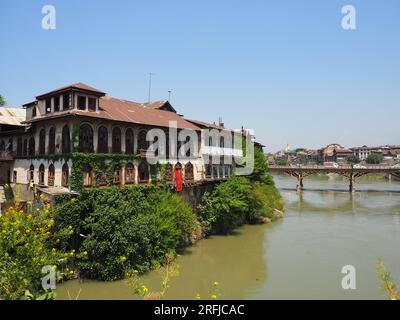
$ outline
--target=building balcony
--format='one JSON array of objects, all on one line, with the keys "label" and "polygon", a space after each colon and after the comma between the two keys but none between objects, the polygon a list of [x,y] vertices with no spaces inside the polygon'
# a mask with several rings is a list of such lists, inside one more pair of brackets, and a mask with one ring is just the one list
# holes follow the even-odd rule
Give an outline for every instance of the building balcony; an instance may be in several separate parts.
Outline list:
[{"label": "building balcony", "polygon": [[243,157],[243,152],[241,149],[227,148],[212,146],[203,146],[203,154],[207,155],[216,156],[228,156],[239,157]]}]

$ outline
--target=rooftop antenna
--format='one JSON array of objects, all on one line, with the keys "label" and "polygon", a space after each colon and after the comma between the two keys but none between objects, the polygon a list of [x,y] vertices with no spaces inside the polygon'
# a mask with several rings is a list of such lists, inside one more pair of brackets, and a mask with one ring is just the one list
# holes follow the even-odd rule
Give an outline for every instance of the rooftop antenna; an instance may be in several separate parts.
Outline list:
[{"label": "rooftop antenna", "polygon": [[173,91],[169,90],[168,91],[168,101],[171,102],[171,92]]},{"label": "rooftop antenna", "polygon": [[155,74],[150,72],[148,73],[149,79],[149,84],[148,99],[148,103],[152,102],[151,101],[151,90],[152,80],[152,76]]}]

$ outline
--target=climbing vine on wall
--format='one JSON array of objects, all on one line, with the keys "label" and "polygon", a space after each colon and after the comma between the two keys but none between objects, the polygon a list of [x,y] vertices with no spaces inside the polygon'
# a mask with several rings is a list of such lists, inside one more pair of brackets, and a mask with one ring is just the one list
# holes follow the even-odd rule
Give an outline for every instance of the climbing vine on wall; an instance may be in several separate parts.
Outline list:
[{"label": "climbing vine on wall", "polygon": [[140,159],[140,156],[135,154],[104,154],[84,153],[74,152],[71,157],[72,161],[71,175],[70,180],[71,189],[79,192],[83,187],[83,176],[86,168],[89,164],[94,174],[96,185],[100,181],[105,178],[107,185],[112,185],[113,183],[115,168],[118,166],[123,167],[128,163]]}]

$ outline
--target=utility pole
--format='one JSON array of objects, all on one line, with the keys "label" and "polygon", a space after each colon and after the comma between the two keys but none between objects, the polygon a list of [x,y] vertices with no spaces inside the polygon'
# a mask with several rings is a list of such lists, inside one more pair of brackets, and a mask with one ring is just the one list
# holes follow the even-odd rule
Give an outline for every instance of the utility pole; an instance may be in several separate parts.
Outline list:
[{"label": "utility pole", "polygon": [[151,89],[152,81],[152,77],[154,74],[155,73],[150,73],[152,72],[148,73],[149,77],[149,84],[148,99],[148,103],[152,102],[151,101]]}]

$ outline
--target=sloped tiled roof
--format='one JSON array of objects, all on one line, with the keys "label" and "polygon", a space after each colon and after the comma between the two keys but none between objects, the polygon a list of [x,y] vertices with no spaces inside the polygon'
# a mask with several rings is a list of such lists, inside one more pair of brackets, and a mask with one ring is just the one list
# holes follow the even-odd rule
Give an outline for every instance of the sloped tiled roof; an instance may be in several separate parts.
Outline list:
[{"label": "sloped tiled roof", "polygon": [[74,109],[49,114],[34,118],[27,122],[35,122],[42,121],[46,119],[51,119],[63,117],[69,115],[77,115],[110,120],[144,125],[164,127],[169,127],[169,121],[176,121],[177,128],[182,129],[187,129],[200,130],[200,128],[192,123],[186,120],[181,116],[173,112],[149,108],[143,104],[131,101],[119,99],[107,96],[99,98],[99,112],[86,111]]},{"label": "sloped tiled roof", "polygon": [[70,85],[59,88],[40,95],[36,97],[36,99],[40,99],[46,96],[57,93],[58,92],[64,91],[68,89],[76,89],[80,90],[87,91],[94,93],[98,95],[104,96],[106,94],[105,93],[88,85],[81,82],[77,82],[77,83],[70,84]]}]

